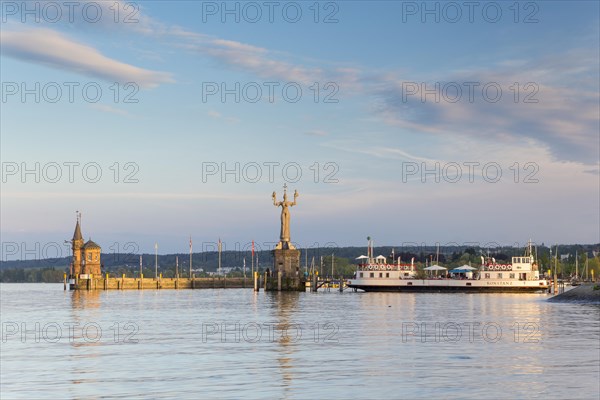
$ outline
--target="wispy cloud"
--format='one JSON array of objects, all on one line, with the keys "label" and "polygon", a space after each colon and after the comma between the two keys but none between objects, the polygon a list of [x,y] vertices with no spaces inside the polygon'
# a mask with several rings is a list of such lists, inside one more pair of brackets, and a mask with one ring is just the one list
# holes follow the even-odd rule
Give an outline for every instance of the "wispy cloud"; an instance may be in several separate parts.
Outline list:
[{"label": "wispy cloud", "polygon": [[143,88],[152,88],[164,83],[175,82],[169,73],[149,70],[141,68],[112,59],[102,54],[93,47],[75,41],[56,31],[48,29],[33,29],[22,31],[4,31],[0,38],[3,54],[25,61],[38,63],[84,75],[109,81],[128,82],[134,82]]},{"label": "wispy cloud", "polygon": [[[600,112],[599,108],[598,77],[593,74],[598,68],[598,61],[594,59],[564,56],[546,60],[541,67],[531,62],[524,66],[521,62],[518,66],[505,64],[497,69],[472,71],[450,74],[436,81],[426,82],[427,89],[438,93],[438,101],[431,92],[425,99],[420,88],[417,94],[411,95],[408,84],[414,83],[406,79],[390,80],[375,92],[378,104],[376,112],[386,123],[424,134],[465,136],[482,139],[493,139],[501,143],[516,143],[525,139],[534,139],[539,146],[547,147],[557,160],[573,160],[591,164],[598,162]],[[502,98],[496,102],[487,101],[482,94],[482,86],[488,83],[498,84],[502,90]],[[456,92],[444,93],[444,88],[451,88],[450,82],[461,85],[463,92],[459,101],[452,102]],[[470,103],[466,86],[462,86],[462,82],[477,82],[474,101]],[[519,99],[515,98],[516,87],[515,82],[519,83]],[[525,99],[537,101],[529,104]],[[413,82],[418,85],[424,82]]]},{"label": "wispy cloud", "polygon": [[239,119],[235,117],[226,116],[219,112],[214,110],[209,110],[207,113],[208,116],[214,119],[221,120],[223,120],[230,123],[238,123]]},{"label": "wispy cloud", "polygon": [[304,132],[304,134],[310,136],[314,136],[323,137],[328,135],[328,132],[321,130],[312,130]]}]

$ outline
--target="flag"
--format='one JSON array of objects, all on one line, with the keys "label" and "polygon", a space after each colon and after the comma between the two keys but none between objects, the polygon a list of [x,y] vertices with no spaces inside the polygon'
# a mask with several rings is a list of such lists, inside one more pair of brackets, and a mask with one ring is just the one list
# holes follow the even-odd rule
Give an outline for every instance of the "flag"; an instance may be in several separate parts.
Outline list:
[{"label": "flag", "polygon": [[221,252],[222,245],[221,240],[219,237],[218,246],[218,251]]},{"label": "flag", "polygon": [[252,240],[252,257],[254,257],[254,251],[255,253],[254,244],[254,240]]}]

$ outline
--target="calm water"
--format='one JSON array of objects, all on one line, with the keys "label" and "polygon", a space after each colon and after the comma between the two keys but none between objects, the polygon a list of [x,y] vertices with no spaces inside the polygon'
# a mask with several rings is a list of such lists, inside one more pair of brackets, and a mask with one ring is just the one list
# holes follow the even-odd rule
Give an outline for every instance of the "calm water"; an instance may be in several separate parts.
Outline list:
[{"label": "calm water", "polygon": [[212,398],[464,398],[485,399],[512,398],[571,399],[575,398],[598,399],[600,391],[600,307],[546,302],[547,295],[490,294],[296,293],[277,294],[233,289],[220,290],[64,292],[61,284],[4,284],[0,286],[2,328],[0,398]]}]

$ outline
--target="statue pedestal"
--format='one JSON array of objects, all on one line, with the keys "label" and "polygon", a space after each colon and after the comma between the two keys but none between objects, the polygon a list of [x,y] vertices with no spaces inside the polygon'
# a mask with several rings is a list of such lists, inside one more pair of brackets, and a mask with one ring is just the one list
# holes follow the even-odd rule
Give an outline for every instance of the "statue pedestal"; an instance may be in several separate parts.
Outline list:
[{"label": "statue pedestal", "polygon": [[[290,248],[284,244],[283,246],[278,246],[272,251],[274,261],[273,270],[270,277],[269,290],[294,291],[305,291],[305,286],[303,280],[303,276],[300,270],[300,251],[294,248]],[[278,275],[281,270],[281,287],[279,284],[279,280]]]}]

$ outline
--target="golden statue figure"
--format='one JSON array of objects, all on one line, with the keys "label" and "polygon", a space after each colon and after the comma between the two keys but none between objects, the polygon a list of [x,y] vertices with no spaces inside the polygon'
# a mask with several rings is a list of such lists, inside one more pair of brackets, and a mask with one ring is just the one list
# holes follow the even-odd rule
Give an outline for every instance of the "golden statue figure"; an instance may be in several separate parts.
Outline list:
[{"label": "golden statue figure", "polygon": [[290,242],[290,216],[289,207],[297,205],[296,200],[299,195],[297,191],[294,192],[294,201],[287,201],[287,185],[284,185],[284,190],[283,201],[278,202],[276,199],[276,192],[273,192],[272,197],[274,206],[282,207],[281,216],[281,221],[280,242],[275,248],[294,248]]}]

